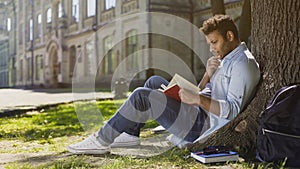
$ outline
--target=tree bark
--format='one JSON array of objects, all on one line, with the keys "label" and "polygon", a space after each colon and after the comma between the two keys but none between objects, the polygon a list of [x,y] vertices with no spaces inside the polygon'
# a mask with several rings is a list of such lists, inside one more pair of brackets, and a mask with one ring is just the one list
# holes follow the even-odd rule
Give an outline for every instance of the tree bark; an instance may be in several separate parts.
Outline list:
[{"label": "tree bark", "polygon": [[225,145],[233,148],[239,152],[243,157],[251,157],[255,151],[257,130],[259,125],[259,114],[264,108],[267,102],[274,94],[278,89],[286,85],[300,82],[300,58],[300,30],[299,26],[300,20],[300,0],[251,0],[252,25],[252,29],[251,33],[252,37],[252,52],[260,65],[260,68],[262,72],[262,78],[255,98],[254,99],[244,112],[240,113],[235,119],[212,135],[209,138],[204,144],[195,143],[188,147],[192,152],[203,148],[209,145]]}]

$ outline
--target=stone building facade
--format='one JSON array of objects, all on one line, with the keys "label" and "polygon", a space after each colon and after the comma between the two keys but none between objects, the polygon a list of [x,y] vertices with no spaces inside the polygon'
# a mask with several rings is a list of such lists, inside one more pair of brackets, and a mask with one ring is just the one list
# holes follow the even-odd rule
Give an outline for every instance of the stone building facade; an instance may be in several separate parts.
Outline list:
[{"label": "stone building facade", "polygon": [[0,80],[0,88],[8,86],[9,82],[8,83],[9,78],[8,66],[8,56],[9,54],[7,48],[8,50],[8,37],[6,37],[2,35],[0,35],[1,40],[0,41]]},{"label": "stone building facade", "polygon": [[[74,83],[83,85],[90,84],[109,87],[117,77],[132,82],[141,82],[152,74],[160,74],[170,77],[176,72],[188,72],[180,65],[184,63],[189,70],[198,81],[204,71],[203,64],[209,55],[209,50],[203,35],[195,33],[195,28],[199,27],[204,20],[212,15],[210,8],[210,0],[41,0],[15,0],[16,14],[15,38],[16,44],[15,59],[12,64],[16,71],[14,86],[55,87],[61,87],[70,86]],[[226,13],[232,16],[238,22],[241,13],[243,1],[231,0],[225,0]],[[14,69],[8,68],[8,72]]]},{"label": "stone building facade", "polygon": [[14,84],[15,80],[15,71],[14,67],[12,63],[13,59],[15,59],[16,49],[15,51],[16,47],[13,39],[14,35],[13,29],[12,27],[15,20],[12,16],[14,16],[12,10],[14,12],[12,3],[8,1],[0,0],[0,88],[5,87],[11,86]]}]

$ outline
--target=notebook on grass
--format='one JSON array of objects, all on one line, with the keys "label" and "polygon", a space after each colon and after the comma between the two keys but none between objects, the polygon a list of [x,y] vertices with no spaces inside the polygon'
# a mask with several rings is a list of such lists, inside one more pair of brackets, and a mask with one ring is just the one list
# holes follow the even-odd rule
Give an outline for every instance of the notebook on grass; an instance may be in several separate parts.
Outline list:
[{"label": "notebook on grass", "polygon": [[198,151],[200,152],[191,152],[191,157],[192,157],[199,161],[203,163],[212,163],[221,162],[234,161],[238,161],[239,156],[237,152],[231,151],[222,153],[210,154],[204,154],[203,151]]}]

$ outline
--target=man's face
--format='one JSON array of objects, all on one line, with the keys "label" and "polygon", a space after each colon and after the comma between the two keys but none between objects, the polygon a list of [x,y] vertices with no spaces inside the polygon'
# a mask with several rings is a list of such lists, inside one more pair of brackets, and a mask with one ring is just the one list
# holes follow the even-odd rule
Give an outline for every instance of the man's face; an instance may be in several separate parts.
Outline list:
[{"label": "man's face", "polygon": [[205,36],[207,37],[206,38],[207,42],[210,46],[210,52],[212,52],[214,56],[219,56],[220,58],[224,58],[224,56],[225,56],[232,50],[231,46],[231,42],[226,39],[224,39],[222,35],[217,31],[214,31]]}]

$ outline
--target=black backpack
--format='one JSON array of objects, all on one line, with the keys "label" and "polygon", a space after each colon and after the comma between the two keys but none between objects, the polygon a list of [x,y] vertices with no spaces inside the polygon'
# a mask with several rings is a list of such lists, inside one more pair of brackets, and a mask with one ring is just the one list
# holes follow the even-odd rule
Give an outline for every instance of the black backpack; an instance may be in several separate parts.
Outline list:
[{"label": "black backpack", "polygon": [[300,167],[300,85],[293,85],[284,87],[277,91],[270,101],[267,105],[266,109],[261,113],[260,118],[260,125],[257,137],[257,158],[262,161],[269,162],[283,162],[286,160],[286,167]]}]

